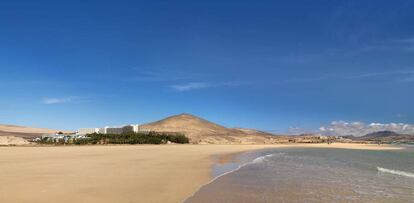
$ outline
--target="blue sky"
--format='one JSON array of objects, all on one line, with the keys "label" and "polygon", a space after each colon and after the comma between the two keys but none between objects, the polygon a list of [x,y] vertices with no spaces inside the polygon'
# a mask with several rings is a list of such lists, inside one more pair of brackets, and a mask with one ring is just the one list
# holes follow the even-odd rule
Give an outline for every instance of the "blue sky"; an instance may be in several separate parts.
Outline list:
[{"label": "blue sky", "polygon": [[385,1],[340,1],[334,0],[318,1],[82,1],[15,1],[0,1],[0,123],[16,124],[59,129],[147,122],[183,112],[191,113],[227,126],[239,126],[279,132],[284,132],[291,127],[316,129],[321,125],[337,120],[388,123],[393,122],[414,123],[414,1],[407,0]]}]

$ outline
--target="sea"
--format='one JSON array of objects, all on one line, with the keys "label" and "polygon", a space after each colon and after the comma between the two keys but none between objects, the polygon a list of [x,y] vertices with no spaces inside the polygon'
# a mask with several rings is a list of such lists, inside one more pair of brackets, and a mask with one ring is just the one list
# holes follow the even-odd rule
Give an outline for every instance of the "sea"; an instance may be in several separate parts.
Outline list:
[{"label": "sea", "polygon": [[235,158],[233,162],[215,165],[213,172],[214,179],[209,183],[203,186],[195,193],[185,201],[186,203],[223,202],[227,203],[274,202],[360,202],[366,203],[375,202],[393,203],[398,202],[414,202],[414,146],[405,145],[403,150],[381,150],[377,151],[371,150],[322,148],[283,148],[245,153]]}]

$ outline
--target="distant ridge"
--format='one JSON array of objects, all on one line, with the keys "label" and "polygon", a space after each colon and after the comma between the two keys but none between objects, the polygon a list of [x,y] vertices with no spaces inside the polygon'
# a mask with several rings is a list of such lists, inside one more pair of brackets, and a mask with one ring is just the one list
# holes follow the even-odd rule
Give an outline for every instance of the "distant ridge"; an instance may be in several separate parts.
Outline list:
[{"label": "distant ridge", "polygon": [[376,138],[383,137],[400,136],[404,136],[403,134],[399,134],[395,132],[391,131],[377,131],[379,132],[375,132],[367,134],[361,137],[362,138]]},{"label": "distant ridge", "polygon": [[143,129],[160,132],[179,132],[185,134],[189,138],[191,143],[208,144],[241,144],[264,143],[270,142],[277,137],[269,133],[264,132],[252,129],[234,128],[228,128],[217,124],[196,116],[186,113],[177,115],[171,116],[155,122],[141,125],[142,130]]},{"label": "distant ridge", "polygon": [[391,131],[380,131],[376,132],[370,133],[360,137],[355,137],[352,139],[371,141],[390,142],[397,142],[395,141],[402,142],[414,142],[414,135],[401,134]]},{"label": "distant ridge", "polygon": [[0,124],[0,136],[13,136],[17,137],[30,138],[42,135],[43,134],[54,133],[59,131],[57,130],[41,128],[38,128],[21,126],[4,124]]}]

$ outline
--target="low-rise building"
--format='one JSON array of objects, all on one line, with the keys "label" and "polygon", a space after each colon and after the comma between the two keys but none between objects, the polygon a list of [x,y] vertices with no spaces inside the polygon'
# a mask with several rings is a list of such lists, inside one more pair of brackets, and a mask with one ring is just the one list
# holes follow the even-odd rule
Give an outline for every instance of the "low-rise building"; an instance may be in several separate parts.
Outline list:
[{"label": "low-rise building", "polygon": [[48,138],[53,139],[63,139],[65,135],[63,134],[45,134],[40,138],[45,139],[50,139]]},{"label": "low-rise building", "polygon": [[68,140],[78,139],[82,139],[87,138],[83,135],[82,135],[70,133],[62,134],[64,133],[58,133],[54,134],[45,134],[40,137],[42,138],[36,138],[32,140],[36,142],[38,141],[45,140],[54,142],[58,142],[63,141],[66,143],[68,142]]}]

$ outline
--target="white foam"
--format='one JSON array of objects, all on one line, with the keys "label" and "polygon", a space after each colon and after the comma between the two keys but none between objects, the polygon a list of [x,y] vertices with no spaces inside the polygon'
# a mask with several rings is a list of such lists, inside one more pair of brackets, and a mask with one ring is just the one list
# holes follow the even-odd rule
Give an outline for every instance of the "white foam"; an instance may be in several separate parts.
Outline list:
[{"label": "white foam", "polygon": [[283,155],[286,153],[277,153],[275,154],[271,154],[258,157],[253,160],[253,161],[245,163],[240,165],[235,169],[229,171],[217,176],[214,178],[209,182],[203,185],[195,192],[190,196],[186,198],[183,202],[185,202],[190,198],[194,196],[201,188],[210,184],[221,177],[231,173],[235,172],[248,165],[254,164],[257,163],[261,163],[265,161],[267,157],[268,158],[277,155]]},{"label": "white foam", "polygon": [[[267,155],[261,156],[257,158],[252,161],[245,164],[243,166],[250,164],[256,163],[260,163],[266,160],[266,158],[272,157],[273,156],[277,154],[271,154]],[[284,153],[280,153],[278,154],[282,154]]]},{"label": "white foam", "polygon": [[377,168],[378,171],[392,174],[397,175],[413,178],[414,178],[414,173],[413,173],[402,171],[389,169],[378,167]]}]

